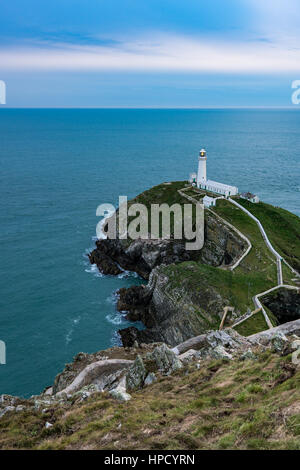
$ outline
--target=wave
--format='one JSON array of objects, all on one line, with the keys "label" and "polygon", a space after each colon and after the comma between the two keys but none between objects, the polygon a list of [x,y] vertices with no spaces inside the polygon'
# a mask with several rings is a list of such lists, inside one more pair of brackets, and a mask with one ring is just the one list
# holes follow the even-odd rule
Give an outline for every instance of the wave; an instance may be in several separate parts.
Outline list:
[{"label": "wave", "polygon": [[106,314],[106,318],[108,322],[114,325],[123,325],[127,324],[127,321],[125,317],[125,312],[116,312],[118,311],[110,313],[107,316]]},{"label": "wave", "polygon": [[87,268],[86,266],[85,272],[93,274],[96,277],[100,277],[100,278],[104,277],[104,274],[101,273],[98,268],[96,264],[89,264]]},{"label": "wave", "polygon": [[80,322],[81,318],[80,316],[72,320],[72,325],[67,333],[65,338],[67,346],[70,342],[71,342],[73,333],[76,326]]},{"label": "wave", "polygon": [[117,291],[114,291],[111,295],[106,298],[106,301],[109,305],[110,304],[116,305],[117,301],[118,301],[119,295],[118,296]]}]

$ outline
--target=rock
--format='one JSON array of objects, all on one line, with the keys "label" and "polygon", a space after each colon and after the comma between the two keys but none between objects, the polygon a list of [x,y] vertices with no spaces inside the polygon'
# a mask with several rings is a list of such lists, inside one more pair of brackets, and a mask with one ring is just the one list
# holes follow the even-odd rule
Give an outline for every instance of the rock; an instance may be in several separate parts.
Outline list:
[{"label": "rock", "polygon": [[294,335],[300,335],[300,319],[298,319],[278,326],[273,328],[250,336],[246,339],[254,344],[268,345],[271,340],[277,332],[281,332],[287,337]]},{"label": "rock", "polygon": [[117,304],[117,309],[120,311],[127,311],[127,319],[130,321],[142,321],[145,325],[147,322],[147,317],[149,304],[152,294],[150,290],[143,285],[137,286],[132,286],[128,288],[123,288],[119,289],[117,293],[119,297]]},{"label": "rock", "polygon": [[[191,270],[197,270],[198,261],[211,266],[227,266],[234,263],[244,252],[247,245],[246,241],[233,229],[212,213],[205,211],[205,241],[202,250],[186,250],[185,240],[167,239],[149,239],[126,240],[118,238],[112,239],[98,240],[95,248],[89,256],[90,262],[96,264],[101,272],[108,274],[119,274],[120,268],[135,272],[145,279],[149,279],[147,287],[136,286],[119,290],[120,298],[118,302],[118,310],[128,312],[127,316],[130,321],[142,321],[146,327],[144,331],[132,327],[120,331],[119,333],[124,347],[131,347],[135,341],[139,343],[163,342],[173,346],[215,327],[220,321],[220,316],[229,299],[223,297],[209,279],[199,273],[202,277],[198,290],[191,287],[189,274]],[[181,262],[189,262],[183,268],[188,272],[177,285],[172,285],[169,278],[173,275],[165,269]],[[153,194],[153,188],[134,199],[146,200],[159,202],[158,194],[169,189],[164,185],[159,185]],[[172,197],[178,198],[177,189],[171,188]]]},{"label": "rock", "polygon": [[287,337],[281,332],[279,330],[271,339],[271,346],[273,351],[278,353],[282,352],[288,341]]},{"label": "rock", "polygon": [[98,388],[95,384],[91,384],[86,386],[85,386],[80,390],[73,395],[73,397],[78,398],[79,398],[79,401],[84,401],[89,398],[92,394],[96,393],[100,390]]},{"label": "rock", "polygon": [[15,409],[16,412],[22,412],[25,408],[25,406],[23,405],[18,405]]},{"label": "rock", "polygon": [[282,288],[280,288],[264,296],[263,301],[264,305],[271,310],[281,325],[282,324],[292,321],[297,320],[300,316],[300,298],[299,291]]},{"label": "rock", "polygon": [[2,418],[6,413],[10,412],[15,411],[15,407],[13,406],[6,406],[5,408],[1,409],[0,410],[0,418]]},{"label": "rock", "polygon": [[132,398],[130,394],[128,394],[125,390],[120,388],[115,388],[117,389],[114,389],[109,392],[110,396],[111,396],[117,400],[122,402],[126,402],[130,400]]},{"label": "rock", "polygon": [[4,394],[3,393],[0,397],[0,405],[2,405],[11,406],[15,404],[18,399],[19,398],[10,395]]},{"label": "rock", "polygon": [[83,352],[79,352],[78,354],[74,356],[74,362],[85,360],[88,356],[88,354]]},{"label": "rock", "polygon": [[126,390],[135,390],[141,388],[143,386],[147,373],[144,363],[140,355],[137,355],[137,356],[133,364],[129,369],[126,376]]},{"label": "rock", "polygon": [[117,372],[130,367],[134,362],[130,360],[120,359],[109,359],[107,360],[102,360],[94,362],[85,367],[74,379],[70,385],[56,393],[56,398],[63,394],[71,395],[80,390],[87,385],[95,384],[99,390],[103,389],[108,381],[108,377],[113,374]]},{"label": "rock", "polygon": [[180,355],[189,350],[194,349],[200,352],[203,348],[207,350],[220,345],[232,351],[237,351],[245,349],[249,347],[252,343],[247,340],[249,339],[239,335],[234,329],[227,328],[226,330],[216,331],[211,331],[206,334],[199,335],[177,345],[173,350],[176,354]]},{"label": "rock", "polygon": [[233,356],[229,353],[226,350],[222,345],[218,345],[213,349],[207,350],[206,357],[209,357],[217,359],[225,359],[232,360],[233,358]]},{"label": "rock", "polygon": [[146,386],[150,385],[156,381],[157,381],[157,378],[155,374],[156,373],[150,372],[147,376],[144,382],[145,387]]},{"label": "rock", "polygon": [[122,271],[116,262],[109,256],[105,252],[105,243],[101,243],[106,240],[101,240],[97,242],[97,249],[92,251],[88,256],[91,264],[96,264],[100,272],[106,275],[118,275],[122,273]]},{"label": "rock", "polygon": [[174,352],[164,344],[158,346],[154,349],[152,353],[148,354],[147,357],[154,359],[159,370],[164,374],[168,375],[177,370],[182,368],[182,362]]},{"label": "rock", "polygon": [[189,350],[178,356],[178,357],[181,361],[183,364],[187,364],[192,361],[199,358],[201,356],[199,352],[193,349],[191,349]]},{"label": "rock", "polygon": [[250,348],[249,349],[245,351],[240,355],[239,360],[243,361],[246,360],[256,360],[257,358],[256,356]]}]

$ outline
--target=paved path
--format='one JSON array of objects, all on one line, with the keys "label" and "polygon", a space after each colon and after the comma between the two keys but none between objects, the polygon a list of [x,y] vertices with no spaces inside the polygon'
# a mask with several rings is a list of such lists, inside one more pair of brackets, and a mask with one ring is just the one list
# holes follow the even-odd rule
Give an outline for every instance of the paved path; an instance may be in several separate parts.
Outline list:
[{"label": "paved path", "polygon": [[[236,232],[239,237],[246,241],[247,245],[247,247],[244,253],[237,260],[234,264],[227,267],[228,269],[233,271],[249,253],[252,247],[252,245],[249,239],[233,225],[231,224],[209,208],[206,208],[209,212],[213,214],[215,218],[219,219],[223,224],[227,226],[232,230]],[[178,193],[183,197],[187,199],[191,202],[195,204],[199,204],[201,202],[199,201],[198,201],[192,197],[184,193],[187,190],[192,188],[193,187],[189,187],[181,190],[178,190]],[[223,199],[225,198],[221,197],[217,199]]]},{"label": "paved path", "polygon": [[240,209],[244,212],[256,222],[258,226],[264,240],[267,246],[272,253],[276,258],[277,265],[278,283],[278,285],[283,284],[282,267],[281,263],[282,261],[282,256],[275,250],[270,241],[260,221],[249,211],[241,205],[234,200],[230,198],[228,198],[229,201]]},{"label": "paved path", "polygon": [[267,246],[272,253],[276,257],[277,271],[277,280],[278,284],[276,286],[269,290],[258,294],[253,297],[254,305],[261,310],[265,318],[267,324],[270,328],[274,328],[265,309],[259,299],[261,297],[275,290],[280,288],[284,288],[292,290],[299,290],[299,288],[294,286],[286,285],[283,284],[282,261],[297,275],[299,276],[299,273],[292,268],[275,249],[271,243],[260,221],[249,211],[241,205],[231,198],[227,198],[231,203],[236,206],[244,212],[256,222],[258,226],[264,240]]},{"label": "paved path", "polygon": [[[259,308],[262,312],[269,328],[274,328],[265,309],[259,299],[261,297],[277,289],[282,288],[299,291],[298,287],[283,284],[282,263],[283,261],[298,278],[300,274],[293,268],[289,264],[275,249],[271,243],[260,221],[248,210],[231,198],[228,198],[229,203],[230,202],[248,215],[252,219],[256,222],[264,240],[268,248],[275,257],[276,258],[277,272],[277,285],[267,291],[257,294],[252,298],[257,311]],[[248,254],[252,247],[250,240],[235,227],[210,209],[206,209],[212,213],[224,223],[231,228],[248,243],[248,247],[241,257],[237,260],[235,264],[229,267],[230,270],[234,270]],[[180,195],[186,198],[196,204],[200,203],[197,200],[185,194],[184,191],[192,188],[192,186],[178,191]],[[223,328],[223,326],[228,310],[225,306],[226,310],[226,315],[224,310],[224,319],[221,323]],[[240,323],[245,320],[244,318]]]}]

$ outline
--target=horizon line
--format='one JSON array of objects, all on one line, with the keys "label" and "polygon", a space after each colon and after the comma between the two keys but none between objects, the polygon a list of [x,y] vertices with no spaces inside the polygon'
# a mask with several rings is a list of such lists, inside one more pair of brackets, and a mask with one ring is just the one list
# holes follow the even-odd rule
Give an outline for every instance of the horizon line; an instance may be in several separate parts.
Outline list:
[{"label": "horizon line", "polygon": [[258,106],[249,106],[245,105],[237,106],[234,105],[230,106],[216,106],[212,105],[204,106],[9,106],[5,105],[0,107],[0,111],[2,109],[142,109],[155,109],[160,110],[167,109],[193,109],[197,110],[204,109],[265,109],[292,109],[299,110],[300,106],[293,105],[285,106],[278,105]]}]

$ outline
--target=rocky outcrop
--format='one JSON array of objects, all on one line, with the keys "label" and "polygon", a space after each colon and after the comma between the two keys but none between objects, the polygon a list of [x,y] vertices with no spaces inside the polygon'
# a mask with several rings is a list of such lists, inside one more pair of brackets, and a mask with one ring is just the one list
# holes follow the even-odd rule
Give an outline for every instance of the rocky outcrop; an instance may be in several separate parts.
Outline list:
[{"label": "rocky outcrop", "polygon": [[252,335],[247,338],[250,342],[254,343],[258,343],[264,345],[269,344],[271,340],[276,334],[280,333],[287,337],[294,336],[300,336],[300,319],[290,322],[286,323],[277,327]]},{"label": "rocky outcrop", "polygon": [[218,331],[214,331],[191,338],[186,341],[177,345],[173,350],[176,354],[181,355],[186,352],[192,349],[192,350],[201,351],[202,356],[205,355],[209,355],[211,351],[215,350],[216,348],[220,346],[231,352],[236,351],[243,351],[253,345],[248,340],[248,339],[238,334],[235,330],[228,328],[229,329]]},{"label": "rocky outcrop", "polygon": [[144,284],[139,286],[133,286],[129,288],[121,288],[118,292],[119,298],[117,304],[117,309],[120,311],[126,311],[128,320],[133,322],[138,321],[142,321],[146,325],[149,321],[149,317],[148,313],[149,309],[149,304],[151,300],[152,294],[151,289],[145,288]]},{"label": "rocky outcrop", "polygon": [[[189,284],[189,278],[184,276],[181,282],[174,284],[171,278],[172,274],[163,266],[153,269],[147,286],[134,289],[123,290],[120,294],[120,299],[122,306],[129,311],[128,319],[142,321],[147,329],[139,330],[133,326],[119,331],[124,346],[132,346],[136,340],[138,343],[163,342],[172,346],[212,329],[218,328],[222,317],[224,307],[229,303],[228,299],[222,297],[219,292],[204,279],[199,280],[199,289],[192,289]],[[192,274],[194,267],[193,263],[186,267],[186,272]]]},{"label": "rocky outcrop", "polygon": [[134,271],[138,273],[143,279],[148,279],[151,272],[154,268],[162,264],[167,265],[192,260],[197,260],[201,262],[215,267],[225,265],[229,265],[239,258],[246,248],[245,240],[240,237],[211,213],[205,213],[205,243],[201,250],[190,251],[185,249],[185,240],[147,239],[127,240],[119,239],[113,240],[109,239],[99,240],[96,243],[96,249],[92,251],[89,255],[90,262],[97,265],[99,269],[102,273],[116,275],[121,272],[120,267],[125,270]]},{"label": "rocky outcrop", "polygon": [[299,319],[300,319],[300,290],[291,290],[282,288],[265,295],[262,299],[264,305],[269,308],[276,317],[279,323],[281,324]]},{"label": "rocky outcrop", "polygon": [[124,369],[129,368],[133,361],[118,359],[111,359],[109,360],[102,360],[91,364],[81,371],[71,384],[64,389],[57,393],[57,395],[64,394],[72,394],[81,389],[86,385],[93,384],[97,386],[97,389],[102,390],[110,383],[115,380],[117,374]]},{"label": "rocky outcrop", "polygon": [[101,273],[116,275],[122,272],[120,267],[125,270],[134,271],[144,279],[148,279],[151,271],[154,267],[163,264],[171,264],[193,259],[197,256],[195,252],[186,252],[183,241],[169,240],[143,240],[139,239],[131,241],[116,239],[116,240],[105,239],[96,241],[96,249],[89,254],[89,259],[92,264],[96,264]]},{"label": "rocky outcrop", "polygon": [[[97,265],[101,273],[116,275],[120,273],[121,269],[134,271],[149,282],[147,287],[139,286],[119,290],[118,311],[127,312],[127,319],[132,322],[141,321],[147,329],[142,330],[132,327],[119,331],[123,346],[131,346],[136,343],[164,342],[173,346],[186,339],[218,326],[220,313],[228,303],[228,299],[223,299],[214,287],[204,282],[201,291],[196,291],[183,284],[170,290],[169,285],[169,276],[160,267],[195,261],[215,267],[225,267],[234,263],[244,252],[247,247],[246,241],[234,230],[211,212],[205,211],[205,229],[204,245],[201,250],[186,250],[186,240],[166,239],[144,239],[131,240],[117,238],[113,240],[108,238],[96,241],[96,249],[91,252],[89,256],[90,262]],[[161,185],[148,191],[137,197],[137,202],[158,203],[166,191],[173,191],[170,198],[176,201],[179,196],[177,190]],[[187,201],[182,199],[181,204]]]},{"label": "rocky outcrop", "polygon": [[[151,349],[146,345],[139,349],[133,348],[127,349],[127,353],[133,355],[134,360],[127,360],[119,358],[107,359],[107,355],[111,355],[112,349],[98,353],[103,359],[89,364],[79,372],[77,368],[79,360],[75,358],[73,370],[78,372],[73,381],[68,386],[56,393],[52,393],[55,387],[51,387],[38,396],[34,396],[27,400],[7,395],[0,396],[0,419],[8,414],[12,414],[24,411],[33,412],[40,410],[42,414],[47,414],[55,407],[69,408],[88,399],[94,394],[105,392],[117,401],[125,402],[133,399],[135,392],[151,385],[165,376],[169,376],[182,369],[188,375],[190,370],[206,368],[208,360],[215,359],[221,359],[225,361],[255,361],[260,353],[268,349],[272,354],[286,356],[295,350],[295,345],[299,344],[300,338],[294,334],[300,331],[300,320],[296,322],[291,322],[287,328],[285,325],[245,338],[232,329],[217,331],[211,331],[188,340],[171,349],[165,344],[156,344]],[[281,383],[294,374],[297,368],[297,364],[286,364],[287,368],[277,380],[276,385]],[[92,360],[96,356],[87,354],[83,356],[85,360]],[[114,352],[122,353],[122,348],[116,348]]]}]

